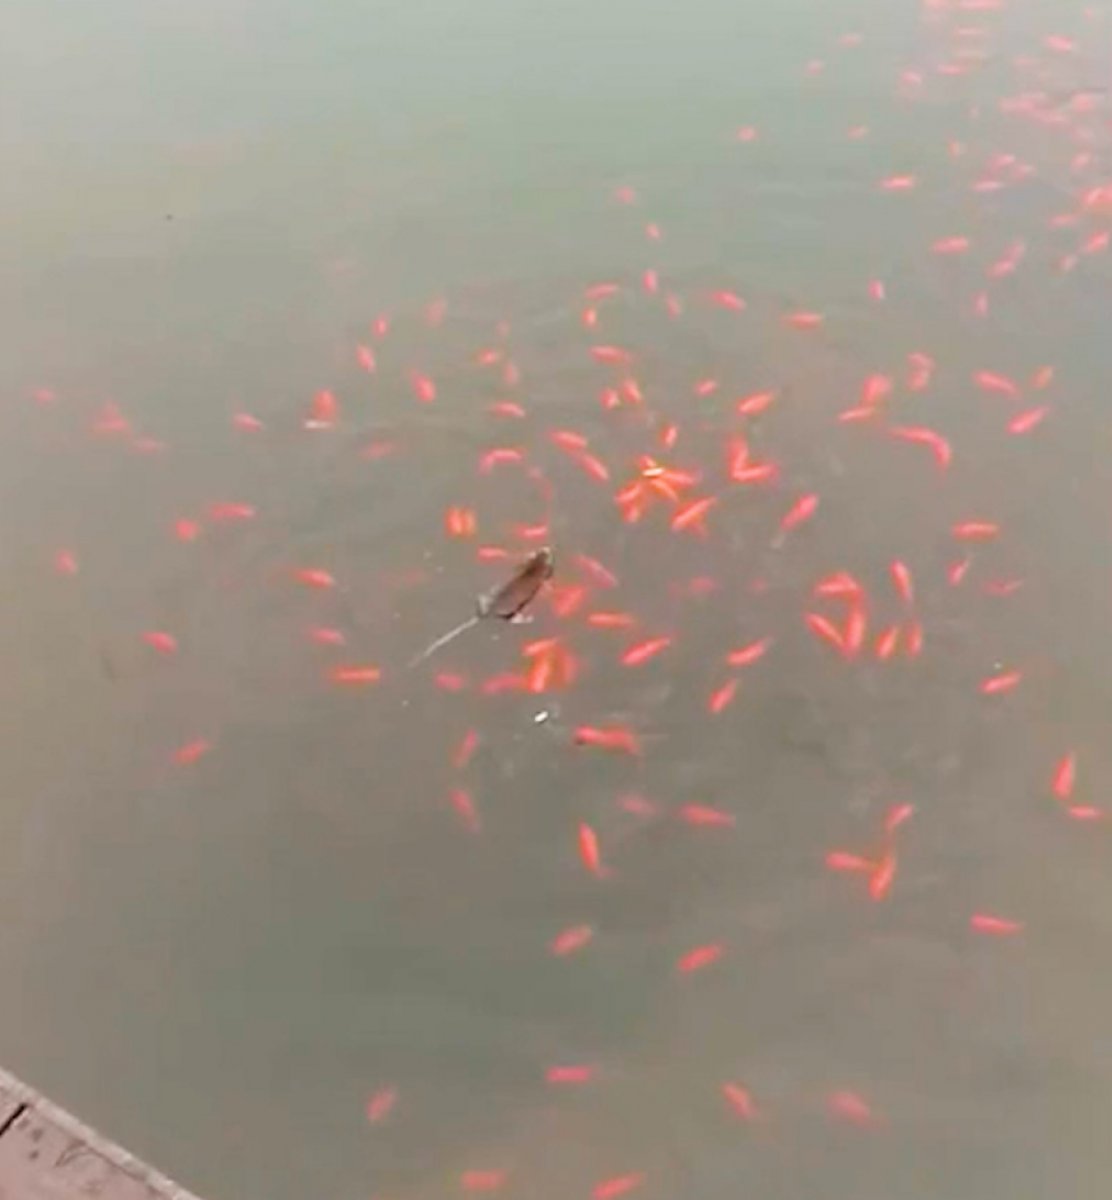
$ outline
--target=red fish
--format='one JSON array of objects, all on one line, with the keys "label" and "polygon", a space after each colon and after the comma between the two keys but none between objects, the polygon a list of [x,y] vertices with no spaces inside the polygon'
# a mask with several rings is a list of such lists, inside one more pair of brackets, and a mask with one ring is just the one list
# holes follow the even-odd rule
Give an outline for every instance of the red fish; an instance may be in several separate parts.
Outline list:
[{"label": "red fish", "polygon": [[939,468],[944,470],[950,465],[952,458],[952,448],[949,442],[934,430],[925,427],[893,426],[888,430],[890,437],[926,446],[932,452]]},{"label": "red fish", "polygon": [[209,753],[212,748],[212,744],[208,739],[198,738],[181,746],[175,751],[173,757],[176,764],[184,766],[193,764]]},{"label": "red fish", "polygon": [[737,819],[731,814],[715,808],[701,805],[689,804],[680,808],[677,814],[680,820],[689,825],[709,827],[734,827]]},{"label": "red fish", "polygon": [[1064,802],[1069,800],[1073,793],[1076,779],[1076,754],[1071,751],[1060,760],[1055,769],[1052,779],[1052,792],[1057,799]]},{"label": "red fish", "polygon": [[801,495],[779,522],[779,531],[781,535],[785,535],[793,529],[811,519],[817,511],[820,503],[818,495],[813,493]]},{"label": "red fish", "polygon": [[990,934],[1000,936],[1014,935],[1022,931],[1023,927],[1022,923],[1012,920],[982,913],[971,915],[970,922],[970,928],[975,932]]},{"label": "red fish", "polygon": [[873,374],[866,379],[863,385],[860,400],[861,407],[872,408],[879,404],[890,396],[893,389],[892,379],[888,376],[880,374]]},{"label": "red fish", "polygon": [[154,649],[165,655],[171,655],[177,652],[178,646],[177,639],[169,633],[158,631],[148,631],[143,634],[143,640]]},{"label": "red fish", "polygon": [[740,312],[745,310],[746,304],[742,297],[732,292],[723,290],[711,292],[711,299],[713,303],[720,307],[734,311]]},{"label": "red fish", "polygon": [[758,1114],[750,1092],[740,1084],[732,1082],[726,1082],[721,1085],[721,1092],[726,1101],[737,1116],[746,1121],[752,1121],[757,1119]]},{"label": "red fish", "polygon": [[488,1193],[500,1190],[505,1185],[510,1172],[503,1170],[469,1170],[462,1173],[460,1179],[460,1185],[462,1190],[469,1193]]},{"label": "red fish", "polygon": [[701,499],[690,501],[681,507],[676,513],[671,522],[671,529],[678,532],[688,529],[694,529],[706,534],[705,519],[708,514],[718,502],[715,497],[705,497]]},{"label": "red fish", "polygon": [[652,659],[669,647],[673,641],[672,637],[664,636],[647,639],[628,648],[623,655],[621,661],[623,666],[632,667],[640,666]]},{"label": "red fish", "polygon": [[769,637],[764,637],[726,655],[726,661],[730,666],[738,668],[751,665],[756,662],[766,654],[773,644],[773,639]]},{"label": "red fish", "polygon": [[592,1200],[615,1200],[639,1187],[645,1182],[646,1176],[642,1173],[630,1173],[604,1180],[596,1184],[592,1192]]},{"label": "red fish", "polygon": [[835,1117],[863,1127],[867,1127],[876,1123],[876,1118],[870,1105],[857,1093],[850,1091],[837,1091],[830,1096],[828,1103],[830,1113]]},{"label": "red fish", "polygon": [[775,401],[777,397],[777,391],[767,390],[753,393],[746,396],[736,402],[736,411],[743,416],[755,416],[767,410]]},{"label": "red fish", "polygon": [[365,1106],[366,1120],[371,1124],[380,1124],[392,1112],[396,1105],[398,1097],[398,1090],[391,1085],[380,1089],[369,1097]]},{"label": "red fish", "polygon": [[437,396],[436,384],[432,378],[418,371],[411,371],[410,376],[410,381],[414,396],[421,403],[431,403],[435,401]]},{"label": "red fish", "polygon": [[336,665],[329,672],[329,678],[334,682],[340,684],[349,684],[364,685],[378,682],[381,678],[382,673],[380,669],[374,666],[366,665]]},{"label": "red fish", "polygon": [[883,631],[877,637],[874,649],[877,658],[882,661],[890,659],[897,650],[901,631],[899,625],[892,625]]},{"label": "red fish", "polygon": [[329,589],[336,586],[335,577],[328,571],[316,568],[301,568],[294,572],[295,578],[300,582],[310,587],[321,589]]},{"label": "red fish", "polygon": [[600,848],[597,833],[588,825],[582,822],[578,828],[577,841],[580,858],[589,872],[599,878],[605,877],[606,872],[602,864]]},{"label": "red fish", "polygon": [[1050,407],[1043,406],[1027,410],[1014,416],[1007,426],[1008,432],[1014,435],[1023,435],[1030,432],[1043,422],[1050,412]]},{"label": "red fish", "polygon": [[896,875],[897,861],[895,853],[889,850],[874,869],[870,877],[868,888],[870,898],[877,902],[884,899],[890,891]]},{"label": "red fish", "polygon": [[974,381],[983,392],[999,394],[1011,399],[1019,398],[1020,390],[1016,382],[1006,376],[992,371],[983,370],[975,373],[973,377]]},{"label": "red fish", "polygon": [[820,614],[807,612],[805,616],[805,622],[814,634],[826,641],[845,656],[847,651],[842,635],[832,622]]},{"label": "red fish", "polygon": [[967,541],[985,541],[994,539],[1000,532],[999,525],[991,522],[971,520],[955,524],[952,528],[952,534],[957,539]]},{"label": "red fish", "polygon": [[839,872],[866,873],[872,874],[876,866],[868,860],[858,855],[841,851],[830,851],[825,858],[825,864],[828,869]]},{"label": "red fish", "polygon": [[576,1085],[588,1083],[593,1079],[596,1073],[596,1067],[589,1065],[577,1065],[573,1066],[554,1066],[547,1069],[545,1074],[547,1083],[557,1085]]},{"label": "red fish", "polygon": [[687,952],[678,959],[676,965],[676,970],[682,973],[691,973],[706,968],[719,960],[724,952],[724,947],[720,944],[710,944],[697,947]]},{"label": "red fish", "polygon": [[466,828],[472,833],[478,834],[481,830],[481,822],[471,794],[463,789],[457,788],[450,791],[449,798],[450,802]]},{"label": "red fish", "polygon": [[339,404],[334,394],[327,390],[321,390],[316,393],[311,404],[309,416],[304,421],[304,428],[311,430],[321,430],[333,428],[339,415]]},{"label": "red fish", "polygon": [[1022,679],[1022,674],[1018,669],[988,677],[982,681],[980,690],[986,695],[995,695],[1010,691],[1019,685]]},{"label": "red fish", "polygon": [[580,925],[565,929],[555,936],[549,946],[550,953],[557,957],[563,957],[573,953],[585,947],[593,938],[594,932],[591,926],[585,925]]},{"label": "red fish", "polygon": [[461,770],[469,764],[479,746],[481,739],[477,730],[471,729],[463,736],[452,757],[452,766],[457,770]]},{"label": "red fish", "polygon": [[712,692],[707,701],[707,711],[713,715],[717,715],[724,711],[734,700],[739,685],[736,678],[728,681]]}]

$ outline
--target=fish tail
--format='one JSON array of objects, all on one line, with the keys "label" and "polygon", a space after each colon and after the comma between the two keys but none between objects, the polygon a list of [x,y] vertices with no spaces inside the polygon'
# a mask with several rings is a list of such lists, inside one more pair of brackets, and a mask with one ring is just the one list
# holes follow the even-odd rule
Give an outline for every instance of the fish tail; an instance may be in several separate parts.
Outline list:
[{"label": "fish tail", "polygon": [[472,626],[478,622],[479,618],[473,616],[431,643],[427,648],[418,655],[407,665],[412,668],[431,657],[434,653],[449,643]]}]

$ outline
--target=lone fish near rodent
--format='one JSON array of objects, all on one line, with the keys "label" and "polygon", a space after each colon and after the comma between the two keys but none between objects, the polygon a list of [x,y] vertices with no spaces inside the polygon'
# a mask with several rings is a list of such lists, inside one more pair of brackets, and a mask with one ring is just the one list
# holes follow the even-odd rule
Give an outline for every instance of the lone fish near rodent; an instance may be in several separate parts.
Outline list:
[{"label": "lone fish near rodent", "polygon": [[510,621],[517,620],[554,572],[554,553],[547,545],[532,553],[506,583],[479,596],[476,603],[476,614],[433,642],[410,663],[411,667],[417,665],[483,619],[494,618]]}]

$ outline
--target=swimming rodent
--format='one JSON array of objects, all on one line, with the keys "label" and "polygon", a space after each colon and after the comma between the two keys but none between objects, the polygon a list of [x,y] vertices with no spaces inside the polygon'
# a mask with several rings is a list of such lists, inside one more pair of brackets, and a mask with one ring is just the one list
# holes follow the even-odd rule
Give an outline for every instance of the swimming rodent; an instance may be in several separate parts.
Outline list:
[{"label": "swimming rodent", "polygon": [[510,621],[516,620],[536,596],[545,583],[554,574],[554,555],[551,547],[545,546],[532,553],[507,582],[479,596],[476,602],[476,611],[474,615],[433,642],[410,663],[410,667],[416,666],[483,619],[494,618]]}]

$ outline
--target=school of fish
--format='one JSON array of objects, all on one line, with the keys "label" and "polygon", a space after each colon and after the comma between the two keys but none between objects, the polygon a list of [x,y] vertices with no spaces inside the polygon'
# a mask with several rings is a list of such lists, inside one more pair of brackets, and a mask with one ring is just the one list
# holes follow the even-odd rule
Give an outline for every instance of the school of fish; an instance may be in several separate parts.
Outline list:
[{"label": "school of fish", "polygon": [[[407,521],[405,559],[380,566],[312,543],[268,535],[253,558],[234,549],[274,517],[264,493],[201,500],[153,535],[176,547],[187,574],[237,569],[229,586],[269,592],[297,616],[299,648],[314,672],[302,693],[368,729],[408,730],[421,741],[419,801],[440,854],[514,858],[512,814],[542,760],[569,791],[538,854],[560,881],[564,917],[541,920],[514,970],[605,977],[608,891],[635,887],[649,845],[682,844],[691,877],[744,847],[765,780],[760,763],[733,760],[733,788],[690,785],[690,747],[795,746],[833,795],[842,759],[884,743],[891,759],[873,792],[829,803],[821,816],[780,812],[784,840],[811,823],[824,841],[800,854],[789,887],[866,936],[913,925],[937,887],[955,903],[938,934],[965,956],[1038,953],[1040,915],[985,878],[939,879],[931,857],[941,841],[980,836],[976,822],[906,782],[922,745],[944,794],[974,722],[1042,756],[1016,804],[1045,821],[1048,836],[1104,837],[1110,810],[1090,771],[1092,738],[1059,716],[1054,648],[1011,637],[1008,614],[1048,605],[1010,498],[980,484],[985,460],[1034,479],[1067,431],[1084,382],[1066,364],[1042,359],[1043,340],[1002,337],[1023,293],[1030,322],[1079,288],[1104,306],[1112,225],[1112,105],[1083,50],[1109,33],[1095,10],[1070,33],[1043,31],[1014,53],[994,49],[1024,6],[1015,0],[925,0],[917,53],[892,78],[893,104],[910,112],[950,105],[951,130],[929,153],[871,159],[869,124],[844,129],[837,151],[862,204],[900,239],[904,256],[864,264],[853,294],[810,297],[748,278],[744,263],[674,278],[652,183],[619,182],[599,200],[597,221],[638,248],[628,271],[579,281],[561,297],[538,350],[531,316],[508,307],[480,320],[449,292],[416,309],[369,315],[342,368],[282,420],[242,399],[225,432],[232,455],[333,456],[353,478],[420,482],[423,503]],[[784,1083],[729,1057],[717,1067],[700,1060],[697,1116],[765,1137],[808,1107],[846,1136],[882,1133],[917,1119],[907,1094],[874,1094],[867,1081],[825,1077]],[[720,915],[661,948],[652,986],[698,1013],[700,988],[745,991],[762,918]],[[366,1194],[384,1200],[412,1194],[545,1195],[539,1161],[492,1142],[463,1156],[439,1190],[370,1181]],[[570,1045],[537,1065],[533,1086],[553,1107],[602,1104],[622,1066]],[[600,1200],[685,1194],[658,1164],[636,1161],[631,1139],[561,1193]],[[167,770],[205,776],[242,734],[201,708],[157,754]],[[171,457],[176,450],[113,401],[80,418],[96,453]],[[422,1116],[422,1087],[397,1074],[367,1080],[360,1118],[381,1143]],[[868,33],[848,32],[799,69],[799,106],[820,107],[826,74],[849,70]],[[163,616],[133,640],[166,673],[191,656],[190,633]],[[56,586],[79,593],[102,548],[75,542],[42,549]],[[867,722],[888,720],[925,688],[937,699],[940,732],[893,725],[870,743]],[[996,113],[965,104],[963,81],[988,70],[1002,73]],[[767,132],[747,123],[723,132],[722,155],[755,154]],[[1037,227],[1008,198],[1042,186],[1046,217]],[[388,779],[391,736],[376,741],[369,804]],[[955,225],[924,223],[925,197],[944,198]],[[461,422],[471,434],[453,440],[451,473],[438,475],[446,435]],[[43,409],[65,409],[68,397],[45,384],[33,397]],[[936,305],[929,325],[917,308],[924,286]],[[707,347],[704,364],[688,372],[692,340]],[[804,697],[786,681],[811,680]]]}]

